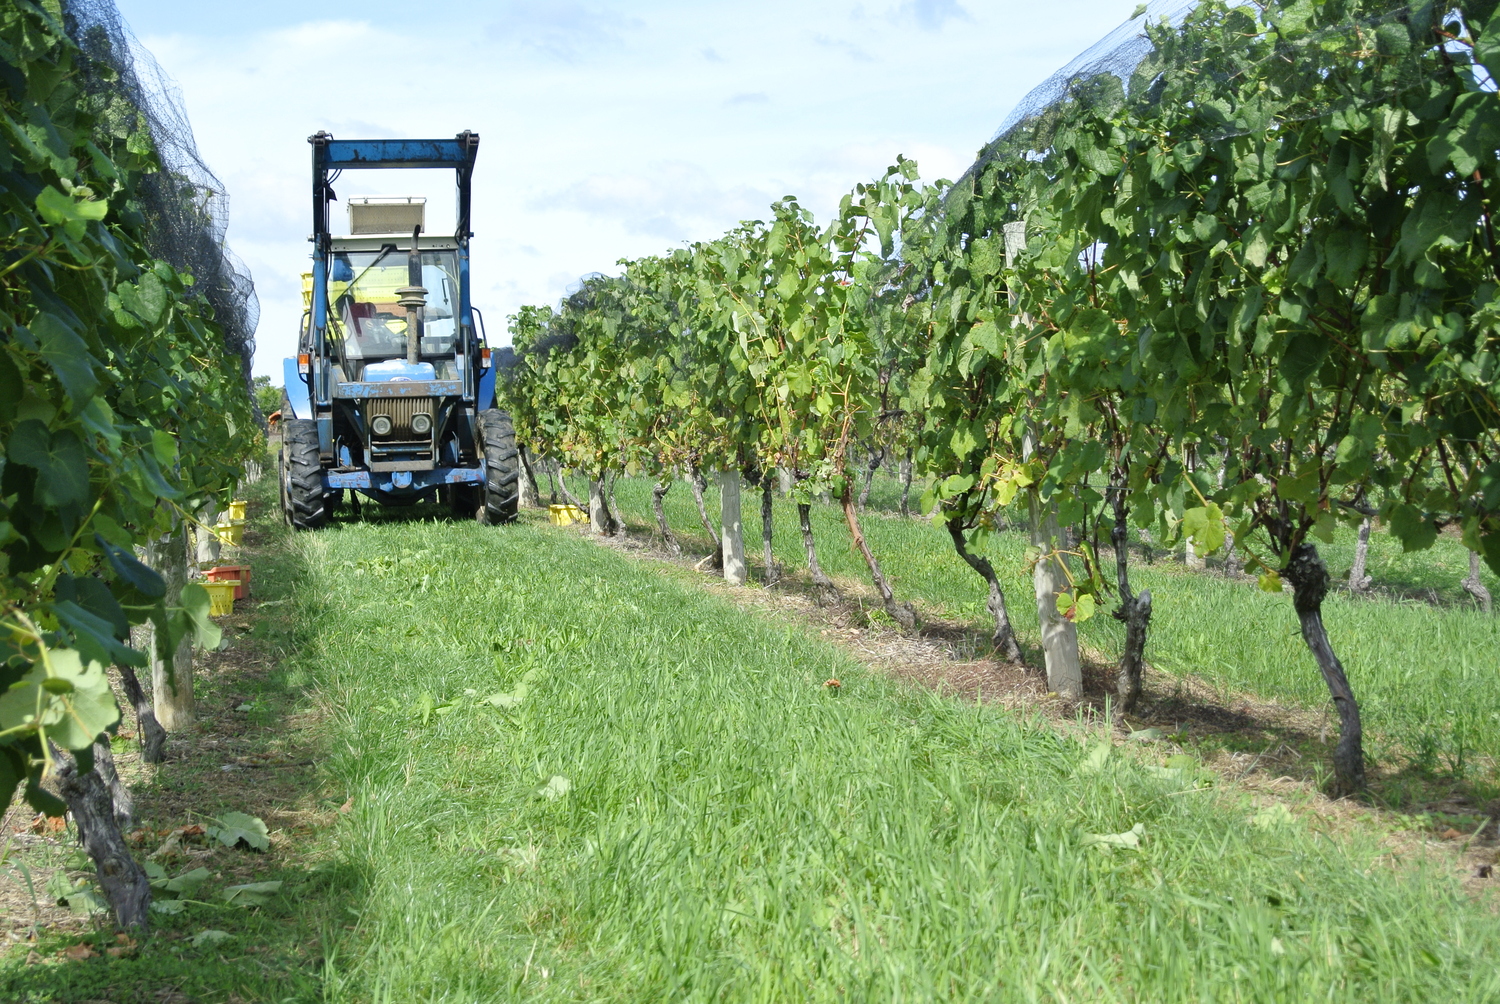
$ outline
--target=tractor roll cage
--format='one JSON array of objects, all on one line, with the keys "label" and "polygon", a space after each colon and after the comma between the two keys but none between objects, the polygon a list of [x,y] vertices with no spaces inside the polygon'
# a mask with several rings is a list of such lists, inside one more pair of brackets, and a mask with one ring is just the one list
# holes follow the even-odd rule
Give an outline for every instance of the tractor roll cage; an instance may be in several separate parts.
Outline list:
[{"label": "tractor roll cage", "polygon": [[[454,169],[457,188],[457,215],[455,237],[458,249],[460,325],[458,333],[466,356],[478,357],[478,347],[470,304],[469,247],[471,212],[471,183],[480,135],[466,129],[452,139],[395,139],[337,140],[324,130],[309,137],[313,156],[313,297],[311,313],[311,354],[309,379],[311,396],[319,408],[329,408],[334,393],[324,358],[328,308],[327,282],[332,243],[329,227],[329,203],[335,199],[330,175],[349,169]],[[462,398],[472,405],[477,395],[477,366],[465,366]]]}]

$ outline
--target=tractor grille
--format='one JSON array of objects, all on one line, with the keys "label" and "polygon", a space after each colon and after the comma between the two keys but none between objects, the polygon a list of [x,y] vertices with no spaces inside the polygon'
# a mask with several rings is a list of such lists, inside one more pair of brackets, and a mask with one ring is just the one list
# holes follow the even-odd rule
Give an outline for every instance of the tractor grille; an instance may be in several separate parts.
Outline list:
[{"label": "tractor grille", "polygon": [[378,438],[393,440],[427,440],[431,434],[418,435],[412,431],[411,424],[413,417],[418,414],[426,414],[435,420],[435,399],[430,397],[393,397],[389,398],[370,398],[365,401],[367,421],[372,421],[376,416],[385,415],[391,418],[393,427],[390,435]]}]

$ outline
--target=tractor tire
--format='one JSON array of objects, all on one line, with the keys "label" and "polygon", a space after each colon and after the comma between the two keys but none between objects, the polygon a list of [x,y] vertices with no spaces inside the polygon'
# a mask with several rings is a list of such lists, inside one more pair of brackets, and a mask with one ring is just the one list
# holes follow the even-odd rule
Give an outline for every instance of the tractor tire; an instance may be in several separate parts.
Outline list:
[{"label": "tractor tire", "polygon": [[512,522],[517,518],[519,459],[511,418],[507,413],[494,409],[487,409],[478,415],[479,439],[486,466],[486,479],[483,488],[483,517],[486,524],[497,525]]},{"label": "tractor tire", "polygon": [[328,522],[329,510],[324,490],[316,422],[310,419],[284,420],[281,473],[284,508],[288,522],[294,529],[311,530],[320,528]]}]

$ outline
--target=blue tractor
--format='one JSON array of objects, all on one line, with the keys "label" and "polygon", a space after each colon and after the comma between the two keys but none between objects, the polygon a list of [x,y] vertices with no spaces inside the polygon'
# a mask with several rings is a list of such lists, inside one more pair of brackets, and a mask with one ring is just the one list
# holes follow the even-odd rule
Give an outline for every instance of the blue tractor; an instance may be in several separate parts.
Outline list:
[{"label": "blue tractor", "polygon": [[[516,519],[518,456],[510,416],[494,407],[496,371],[484,335],[482,314],[470,305],[470,185],[480,136],[467,130],[448,140],[337,140],[324,131],[310,137],[313,161],[312,271],[304,277],[304,312],[296,358],[285,360],[282,446],[279,465],[282,507],[289,525],[303,530],[322,527],[347,493],[356,512],[360,495],[387,506],[442,499],[460,517],[501,524]],[[452,237],[424,235],[425,199],[350,199],[350,237],[329,234],[329,204],[335,197],[331,184],[345,169],[451,169],[457,177],[457,222]]]}]

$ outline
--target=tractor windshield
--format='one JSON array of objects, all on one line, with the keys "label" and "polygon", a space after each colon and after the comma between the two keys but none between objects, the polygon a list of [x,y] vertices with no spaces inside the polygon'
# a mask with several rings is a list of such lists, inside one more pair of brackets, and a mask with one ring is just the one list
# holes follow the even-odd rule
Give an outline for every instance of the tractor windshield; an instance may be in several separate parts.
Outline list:
[{"label": "tractor windshield", "polygon": [[[407,311],[398,304],[400,289],[410,285],[409,253],[389,245],[384,250],[336,252],[333,259],[328,286],[329,305],[328,335],[336,341],[346,379],[359,379],[366,362],[402,357],[407,353]],[[420,354],[423,361],[434,363],[438,379],[453,378],[458,306],[457,255],[453,250],[422,252],[420,285],[427,290],[421,325]]]}]

